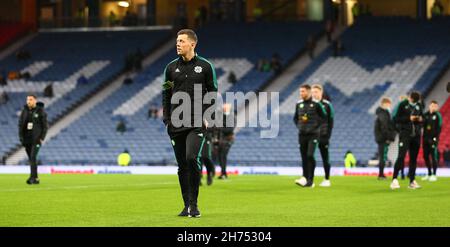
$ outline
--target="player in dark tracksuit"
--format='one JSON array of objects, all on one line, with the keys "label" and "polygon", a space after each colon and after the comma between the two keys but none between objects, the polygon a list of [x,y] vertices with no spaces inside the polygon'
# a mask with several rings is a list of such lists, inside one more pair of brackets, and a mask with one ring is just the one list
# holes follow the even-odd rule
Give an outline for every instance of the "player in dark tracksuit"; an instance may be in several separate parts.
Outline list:
[{"label": "player in dark tracksuit", "polygon": [[391,105],[391,100],[388,98],[384,98],[381,100],[381,104],[376,110],[376,118],[374,126],[374,132],[375,140],[378,146],[379,164],[379,169],[378,180],[384,180],[387,178],[384,174],[384,169],[387,158],[388,147],[390,143],[394,142],[396,134],[395,130],[395,126],[390,114],[389,109]]},{"label": "player in dark tracksuit", "polygon": [[321,102],[312,99],[311,92],[311,87],[308,85],[302,85],[300,88],[300,93],[301,99],[295,106],[294,122],[299,130],[299,138],[300,150],[302,161],[303,177],[295,181],[295,183],[303,187],[315,187],[313,182],[314,178],[315,161],[314,154],[319,142],[321,123],[326,120],[327,115],[326,111]]},{"label": "player in dark tracksuit", "polygon": [[327,114],[326,120],[322,122],[320,128],[319,145],[318,145],[320,153],[322,158],[325,175],[324,180],[320,185],[322,187],[331,187],[330,176],[330,172],[331,166],[329,158],[329,145],[333,127],[334,125],[334,109],[332,103],[328,100],[323,98],[324,92],[323,88],[320,84],[316,84],[312,86],[312,95],[314,99],[321,102],[325,109]]},{"label": "player in dark tracksuit", "polygon": [[215,70],[212,64],[204,58],[197,55],[194,50],[197,43],[197,37],[194,31],[189,29],[185,29],[178,32],[177,41],[177,53],[179,57],[168,64],[164,72],[163,95],[163,120],[166,126],[175,154],[176,159],[178,166],[178,174],[184,206],[182,211],[178,216],[200,217],[197,202],[199,190],[200,172],[202,165],[201,158],[204,145],[206,141],[205,136],[205,131],[208,124],[205,119],[204,112],[212,106],[203,103],[203,99],[208,92],[212,95],[217,95],[217,83]]},{"label": "player in dark tracksuit", "polygon": [[48,130],[47,115],[44,109],[44,104],[41,102],[37,102],[37,99],[35,95],[27,95],[27,103],[24,107],[20,115],[18,123],[19,137],[21,143],[25,148],[29,160],[30,166],[30,177],[26,180],[27,184],[39,184],[39,181],[37,167],[37,156],[43,142],[46,136],[47,130]]},{"label": "player in dark tracksuit", "polygon": [[[424,177],[422,180],[436,181],[436,173],[438,165],[439,158],[438,157],[438,150],[439,138],[441,130],[442,124],[442,117],[439,111],[438,112],[439,107],[437,101],[431,101],[429,109],[424,115],[423,145],[423,155],[426,165],[428,169],[428,176]],[[429,161],[431,156],[431,162]]]},{"label": "player in dark tracksuit", "polygon": [[397,159],[394,168],[393,180],[391,184],[391,189],[396,189],[400,188],[397,178],[400,170],[404,165],[404,160],[407,153],[409,152],[410,161],[408,177],[410,181],[409,188],[414,189],[420,188],[420,186],[415,179],[415,174],[417,162],[417,158],[420,147],[421,137],[421,131],[423,119],[423,113],[422,104],[420,104],[420,93],[416,92],[411,92],[407,100],[406,99],[400,102],[393,111],[393,119],[399,134],[399,150]]},{"label": "player in dark tracksuit", "polygon": [[218,129],[218,140],[217,146],[218,144],[218,159],[221,169],[221,175],[217,178],[222,179],[227,179],[228,177],[226,167],[227,169],[227,159],[229,151],[234,142],[234,125],[233,121],[236,119],[230,119],[234,116],[230,115],[234,113],[229,105],[230,104],[224,104],[223,117],[223,126]]},{"label": "player in dark tracksuit", "polygon": [[[208,128],[205,135],[206,139],[204,148],[202,150],[202,155],[201,159],[202,163],[206,168],[207,176],[207,185],[211,185],[213,182],[213,178],[215,174],[215,167],[212,160],[212,134],[213,128]],[[201,186],[201,181],[200,184]]]}]

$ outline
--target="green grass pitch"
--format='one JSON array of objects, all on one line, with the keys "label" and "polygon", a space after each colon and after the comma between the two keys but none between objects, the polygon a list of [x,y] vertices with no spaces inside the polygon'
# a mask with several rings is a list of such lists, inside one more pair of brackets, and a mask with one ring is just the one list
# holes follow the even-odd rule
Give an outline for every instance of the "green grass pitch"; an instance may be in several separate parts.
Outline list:
[{"label": "green grass pitch", "polygon": [[[436,182],[422,182],[423,189],[412,191],[407,188],[407,181],[401,181],[402,189],[393,192],[389,188],[390,181],[378,181],[373,177],[333,177],[331,188],[302,188],[293,184],[296,177],[288,176],[248,175],[232,176],[227,181],[215,180],[212,186],[203,185],[200,190],[199,208],[202,214],[200,219],[177,217],[182,205],[177,176],[173,175],[41,175],[41,185],[25,185],[26,175],[0,175],[0,226],[386,226],[450,226],[450,178],[441,178]],[[317,185],[323,178],[316,178]]]}]

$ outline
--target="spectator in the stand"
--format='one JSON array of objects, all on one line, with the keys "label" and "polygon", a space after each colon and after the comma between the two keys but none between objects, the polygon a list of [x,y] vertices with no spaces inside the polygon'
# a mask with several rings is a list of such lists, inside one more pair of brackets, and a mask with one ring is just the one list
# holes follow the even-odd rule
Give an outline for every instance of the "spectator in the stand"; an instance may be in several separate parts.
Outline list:
[{"label": "spectator in the stand", "polygon": [[274,74],[279,74],[281,71],[281,66],[282,68],[280,57],[277,53],[273,54],[271,62],[271,69],[276,73]]},{"label": "spectator in the stand", "polygon": [[130,26],[130,23],[131,15],[130,11],[127,10],[124,17],[123,16],[122,22],[122,26]]},{"label": "spectator in the stand", "polygon": [[8,74],[8,80],[15,80],[20,79],[20,73],[16,71],[10,71]]},{"label": "spectator in the stand", "polygon": [[7,93],[6,92],[2,92],[0,95],[0,105],[6,104],[9,100],[9,97]]},{"label": "spectator in the stand", "polygon": [[16,58],[19,62],[20,61],[26,60],[31,58],[31,53],[29,51],[25,50],[19,50],[16,54]]},{"label": "spectator in the stand", "polygon": [[157,106],[153,105],[151,105],[148,112],[148,118],[152,118],[155,119],[159,117],[159,108]]},{"label": "spectator in the stand", "polygon": [[126,132],[126,125],[124,121],[122,120],[120,120],[117,125],[116,127],[116,131],[122,134],[125,132]]},{"label": "spectator in the stand", "polygon": [[134,55],[134,69],[137,71],[141,71],[142,69],[142,62],[144,58],[144,54],[142,52],[140,48],[138,48]]},{"label": "spectator in the stand", "polygon": [[77,83],[81,85],[83,85],[88,84],[88,80],[87,79],[84,75],[85,74],[81,74],[79,78],[77,79]]},{"label": "spectator in the stand", "polygon": [[361,12],[361,8],[359,3],[357,1],[353,6],[351,10],[352,12],[353,17],[355,20],[360,16]]},{"label": "spectator in the stand", "polygon": [[133,83],[133,79],[128,75],[127,75],[124,80],[123,83],[125,85],[131,85]]},{"label": "spectator in the stand", "polygon": [[340,56],[342,52],[344,49],[344,48],[340,39],[335,39],[337,40],[334,40],[332,45],[333,49],[333,56],[336,57]]},{"label": "spectator in the stand", "polygon": [[265,72],[270,72],[271,68],[270,66],[270,62],[266,59],[264,59],[263,62],[262,71]]},{"label": "spectator in the stand", "polygon": [[307,51],[310,58],[313,59],[314,57],[314,51],[316,47],[316,41],[313,35],[311,35],[308,37],[307,44]]},{"label": "spectator in the stand", "polygon": [[117,18],[115,13],[113,12],[115,11],[110,11],[110,13],[108,17],[109,25],[111,27],[115,26],[117,21]]},{"label": "spectator in the stand", "polygon": [[0,73],[0,86],[6,86],[7,85],[7,81],[4,75],[2,74],[4,73]]},{"label": "spectator in the stand", "polygon": [[253,12],[253,17],[255,21],[260,21],[263,13],[263,11],[260,5],[261,4],[258,4],[254,7]]},{"label": "spectator in the stand", "polygon": [[433,18],[442,16],[444,13],[444,7],[440,1],[441,0],[436,0],[433,5],[431,9],[432,16]]},{"label": "spectator in the stand", "polygon": [[334,23],[331,19],[327,20],[325,28],[326,32],[327,40],[328,43],[331,43],[332,39],[332,37],[334,30],[335,26],[334,28]]},{"label": "spectator in the stand", "polygon": [[126,13],[123,19],[122,24],[124,26],[136,26],[137,24],[137,19],[138,19],[136,14],[130,11],[126,11]]},{"label": "spectator in the stand", "polygon": [[257,66],[257,70],[261,72],[269,72],[271,69],[270,64],[268,60],[263,58],[264,59],[259,59],[258,62]]},{"label": "spectator in the stand", "polygon": [[443,152],[443,158],[445,165],[445,166],[450,167],[450,148],[448,144],[444,146],[446,147],[445,148]]},{"label": "spectator in the stand", "polygon": [[228,76],[228,82],[232,84],[235,84],[237,82],[237,78],[234,72],[232,71],[231,70]]},{"label": "spectator in the stand", "polygon": [[44,90],[43,95],[44,93],[44,97],[52,98],[54,95],[53,88],[53,84],[51,83],[45,87]]},{"label": "spectator in the stand", "polygon": [[76,18],[81,19],[83,19],[85,16],[85,7],[80,6],[77,11],[75,15],[76,15]]},{"label": "spectator in the stand", "polygon": [[31,78],[31,74],[27,71],[25,71],[21,73],[20,72],[19,76],[22,80],[23,79],[27,80]]}]

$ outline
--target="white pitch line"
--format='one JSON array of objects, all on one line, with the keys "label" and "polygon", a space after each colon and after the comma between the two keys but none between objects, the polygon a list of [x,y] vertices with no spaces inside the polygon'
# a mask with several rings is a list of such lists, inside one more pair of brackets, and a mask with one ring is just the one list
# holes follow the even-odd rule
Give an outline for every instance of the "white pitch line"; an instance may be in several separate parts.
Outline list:
[{"label": "white pitch line", "polygon": [[[82,189],[99,188],[118,187],[131,186],[131,187],[136,186],[140,186],[161,185],[165,185],[178,184],[178,182],[162,182],[160,183],[148,183],[134,184],[114,185],[87,185],[71,186],[53,187],[37,188],[15,189],[4,189],[0,190],[0,192],[14,192],[27,191],[46,190],[44,191],[53,190],[73,190]],[[29,185],[32,186],[40,186],[38,185]]]}]

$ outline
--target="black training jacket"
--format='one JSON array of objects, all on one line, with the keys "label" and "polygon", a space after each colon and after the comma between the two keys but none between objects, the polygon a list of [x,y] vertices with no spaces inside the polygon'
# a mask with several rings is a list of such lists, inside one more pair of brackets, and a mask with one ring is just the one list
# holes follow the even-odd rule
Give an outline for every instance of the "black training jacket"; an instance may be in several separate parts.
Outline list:
[{"label": "black training jacket", "polygon": [[421,135],[421,130],[422,122],[414,122],[414,123],[410,120],[410,116],[421,116],[423,119],[423,110],[422,105],[418,103],[414,104],[410,104],[408,100],[405,99],[399,103],[396,107],[393,112],[393,119],[396,126],[397,131],[402,135],[408,135],[411,137],[416,137]]},{"label": "black training jacket", "polygon": [[324,107],[321,102],[313,100],[311,98],[307,100],[301,100],[297,102],[294,117],[294,121],[299,131],[299,135],[315,135],[319,138],[321,124],[326,121],[327,115],[326,111]]},{"label": "black training jacket", "polygon": [[29,109],[27,105],[25,105],[20,115],[18,124],[19,136],[20,141],[22,145],[27,144],[35,144],[40,143],[40,140],[44,140],[48,129],[47,115],[44,109],[44,103],[38,102],[35,108]]},{"label": "black training jacket", "polygon": [[394,123],[388,110],[378,107],[376,110],[376,118],[374,126],[374,133],[376,142],[385,144],[388,141],[394,142],[396,133]]},{"label": "black training jacket", "polygon": [[[172,133],[179,132],[193,128],[195,119],[200,119],[203,124],[203,115],[205,111],[211,104],[203,104],[198,100],[203,100],[204,95],[209,92],[217,92],[218,88],[215,69],[211,62],[200,56],[196,55],[194,58],[186,62],[180,57],[174,60],[167,65],[164,72],[164,79],[162,96],[163,112],[163,121],[167,126],[169,134]],[[190,96],[191,104],[191,126],[174,127],[171,118],[171,113],[179,106],[183,103],[171,104],[172,96],[179,92],[185,92]],[[194,99],[194,85],[202,85],[201,99]],[[201,103],[202,107],[201,115],[194,112],[194,105]],[[200,128],[204,126],[196,126]]]},{"label": "black training jacket", "polygon": [[441,131],[442,123],[442,115],[438,112],[430,113],[432,112],[428,111],[424,114],[424,126],[423,135],[424,141],[428,141],[429,143],[434,142],[438,143],[439,139],[439,136]]}]

